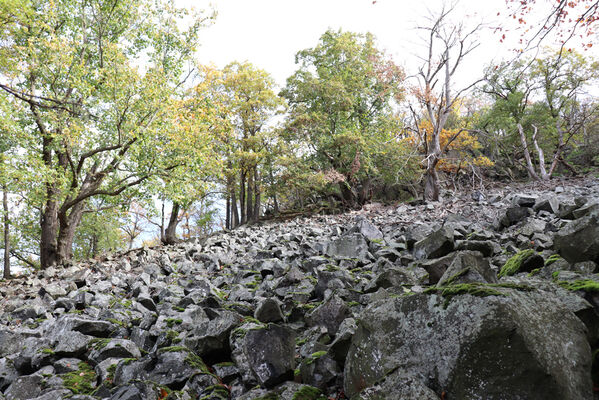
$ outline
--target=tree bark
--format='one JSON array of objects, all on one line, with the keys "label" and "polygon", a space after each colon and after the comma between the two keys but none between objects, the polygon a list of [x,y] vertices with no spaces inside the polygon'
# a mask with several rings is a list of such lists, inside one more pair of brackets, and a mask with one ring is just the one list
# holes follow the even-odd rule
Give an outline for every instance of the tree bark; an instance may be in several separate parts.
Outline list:
[{"label": "tree bark", "polygon": [[168,225],[165,231],[165,237],[164,244],[174,244],[178,242],[176,235],[176,231],[179,220],[178,215],[180,211],[180,204],[174,201]]},{"label": "tree bark", "polygon": [[254,188],[255,186],[254,193],[255,197],[254,202],[254,212],[253,210],[254,219],[257,220],[260,218],[261,200],[260,177],[259,172],[257,166],[254,171],[255,172],[254,177]]},{"label": "tree bark", "polygon": [[235,228],[235,227],[239,226],[239,214],[237,206],[237,202],[235,186],[234,183],[231,187],[231,228]]},{"label": "tree bark", "polygon": [[230,185],[227,184],[226,203],[226,210],[225,225],[225,229],[231,229],[231,204],[230,189]]},{"label": "tree bark", "polygon": [[254,198],[254,173],[253,168],[248,171],[247,193],[246,202],[246,207],[247,221],[252,222],[255,220],[253,211],[254,209],[253,196]]},{"label": "tree bark", "polygon": [[85,206],[85,202],[80,202],[73,206],[68,214],[65,212],[59,212],[58,216],[59,224],[59,229],[57,241],[57,263],[61,263],[70,259],[72,255],[72,249],[75,233],[81,221]]},{"label": "tree bark", "polygon": [[520,137],[521,143],[523,147],[524,156],[526,161],[526,167],[530,177],[535,180],[540,180],[540,179],[534,168],[531,158],[526,139],[522,125],[518,123],[517,126]]},{"label": "tree bark", "polygon": [[166,240],[165,233],[165,205],[164,201],[162,201],[161,210],[161,214],[160,233],[160,239],[163,244]]},{"label": "tree bark", "polygon": [[8,190],[6,186],[7,185],[3,185],[3,200],[4,222],[4,254],[3,275],[4,279],[10,278],[10,235],[8,199]]},{"label": "tree bark", "polygon": [[424,193],[424,199],[431,201],[438,201],[440,192],[439,189],[437,169],[433,166],[431,169],[427,169],[425,176]]},{"label": "tree bark", "polygon": [[41,228],[40,249],[40,264],[42,269],[43,269],[56,264],[58,259],[57,243],[58,221],[58,205],[56,201],[49,199],[46,203],[42,214],[40,224]]},{"label": "tree bark", "polygon": [[240,174],[240,207],[241,217],[240,224],[244,224],[247,222],[246,205],[246,186],[245,182],[246,178],[246,173],[242,171]]}]

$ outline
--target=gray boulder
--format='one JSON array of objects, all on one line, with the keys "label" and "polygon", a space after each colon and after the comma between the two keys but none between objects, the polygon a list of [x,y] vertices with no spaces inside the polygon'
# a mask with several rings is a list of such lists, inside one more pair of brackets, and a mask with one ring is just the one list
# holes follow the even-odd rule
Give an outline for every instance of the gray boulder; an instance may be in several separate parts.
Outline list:
[{"label": "gray boulder", "polygon": [[452,298],[447,308],[443,307],[444,299],[436,295],[421,294],[373,303],[363,311],[347,357],[344,373],[345,394],[351,397],[378,382],[391,371],[408,371],[421,379],[423,384],[437,392],[446,391],[448,398],[463,399],[505,399],[508,393],[510,399],[592,399],[592,385],[589,372],[591,363],[590,350],[583,323],[546,292],[540,293],[501,289],[506,296],[477,297],[470,295],[460,295]]},{"label": "gray boulder", "polygon": [[554,239],[554,247],[567,262],[574,263],[582,261],[593,261],[599,264],[599,213],[591,213],[591,214],[570,222],[555,234]]},{"label": "gray boulder", "polygon": [[454,250],[454,239],[453,230],[448,227],[442,227],[425,238],[419,241],[414,244],[414,256],[418,259],[427,259],[443,257]]},{"label": "gray boulder", "polygon": [[356,233],[343,236],[327,244],[325,250],[325,254],[332,257],[341,258],[353,258],[361,260],[365,260],[368,259],[368,245],[363,235]]},{"label": "gray boulder", "polygon": [[333,295],[322,304],[315,308],[311,313],[306,316],[306,320],[309,326],[325,326],[330,336],[335,336],[340,326],[344,319],[351,315],[349,309],[345,303],[340,297]]},{"label": "gray boulder", "polygon": [[279,303],[276,299],[272,298],[268,298],[260,302],[256,309],[254,313],[254,318],[258,319],[259,321],[265,323],[272,322],[276,322],[283,321],[284,317],[280,307]]},{"label": "gray boulder", "polygon": [[454,259],[441,278],[437,285],[441,286],[448,283],[470,283],[474,282],[489,283],[497,283],[496,273],[491,268],[487,259],[483,258],[481,253],[474,251],[463,251],[457,253]]},{"label": "gray boulder", "polygon": [[265,387],[272,387],[286,380],[292,380],[295,364],[295,333],[288,328],[273,324],[269,324],[268,326],[262,329],[253,329],[248,331],[244,338],[244,352],[246,355],[250,369],[259,383]]},{"label": "gray boulder", "polygon": [[356,224],[348,231],[351,233],[359,233],[363,235],[367,240],[372,241],[383,241],[383,234],[374,224],[363,217],[356,218]]}]

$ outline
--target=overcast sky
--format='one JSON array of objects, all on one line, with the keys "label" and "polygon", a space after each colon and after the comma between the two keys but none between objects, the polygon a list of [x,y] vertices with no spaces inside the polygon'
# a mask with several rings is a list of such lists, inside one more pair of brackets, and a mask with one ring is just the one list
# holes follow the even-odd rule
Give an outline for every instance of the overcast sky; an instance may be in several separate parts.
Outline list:
[{"label": "overcast sky", "polygon": [[[295,71],[294,56],[300,50],[315,46],[320,36],[329,28],[358,32],[372,32],[377,38],[380,47],[393,56],[395,61],[413,73],[417,64],[416,54],[422,54],[422,44],[416,27],[426,23],[426,16],[441,9],[443,0],[377,0],[374,4],[371,0],[214,0],[211,3],[218,13],[215,23],[201,32],[201,46],[198,53],[199,61],[204,64],[213,63],[220,68],[233,61],[248,61],[269,72],[280,86],[284,86],[286,78]],[[494,33],[492,28],[505,23],[507,16],[505,0],[462,0],[457,3],[454,18],[470,23],[485,22],[489,27],[481,32],[481,46],[470,57],[463,69],[462,79],[473,78],[481,74],[483,68],[494,60],[508,58],[514,53],[509,50],[517,45],[518,33],[508,34],[511,44],[499,43],[500,34]],[[207,9],[209,2],[194,0],[177,0],[181,6]],[[534,16],[529,16],[529,21],[534,23]]]}]

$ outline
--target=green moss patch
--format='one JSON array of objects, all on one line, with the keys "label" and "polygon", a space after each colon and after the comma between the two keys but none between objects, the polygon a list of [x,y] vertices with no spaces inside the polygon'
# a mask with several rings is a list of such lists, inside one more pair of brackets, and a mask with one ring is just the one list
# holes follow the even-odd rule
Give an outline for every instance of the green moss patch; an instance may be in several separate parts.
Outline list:
[{"label": "green moss patch", "polygon": [[90,395],[94,392],[97,377],[94,370],[90,365],[85,362],[80,362],[78,365],[78,370],[61,375],[64,387],[69,390],[74,394]]},{"label": "green moss patch", "polygon": [[303,386],[297,391],[293,394],[292,400],[327,400],[326,396],[324,396],[320,390],[314,387],[305,385]]},{"label": "green moss patch", "polygon": [[446,285],[439,287],[434,286],[426,289],[424,293],[436,293],[446,298],[444,305],[444,307],[447,307],[451,299],[455,296],[466,294],[479,297],[496,296],[507,296],[507,294],[500,291],[498,289],[503,288],[527,291],[534,290],[532,287],[508,282],[496,284],[474,282],[472,283],[465,283]]},{"label": "green moss patch", "polygon": [[578,280],[570,282],[564,281],[556,281],[560,286],[570,291],[576,291],[595,292],[599,292],[599,282],[592,280]]},{"label": "green moss patch", "polygon": [[548,266],[562,259],[562,257],[558,254],[554,254],[547,258],[547,259],[544,264],[544,266]]},{"label": "green moss patch", "polygon": [[506,276],[510,276],[520,271],[520,269],[525,261],[531,257],[537,255],[536,251],[532,249],[528,249],[519,252],[508,260],[505,264],[501,269],[498,275],[500,278]]}]

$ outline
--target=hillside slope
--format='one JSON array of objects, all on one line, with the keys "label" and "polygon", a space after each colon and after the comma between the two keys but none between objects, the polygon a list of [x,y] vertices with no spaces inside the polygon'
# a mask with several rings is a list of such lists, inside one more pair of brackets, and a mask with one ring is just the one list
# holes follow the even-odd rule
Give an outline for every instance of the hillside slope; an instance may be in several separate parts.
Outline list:
[{"label": "hillside slope", "polygon": [[336,216],[322,216],[244,227],[197,242],[139,250],[95,261],[49,269],[0,284],[0,399],[294,399],[593,399],[594,371],[592,356],[599,345],[599,274],[599,180],[587,179],[544,188],[524,185],[447,198],[443,203],[387,207],[371,205],[360,211]]}]

